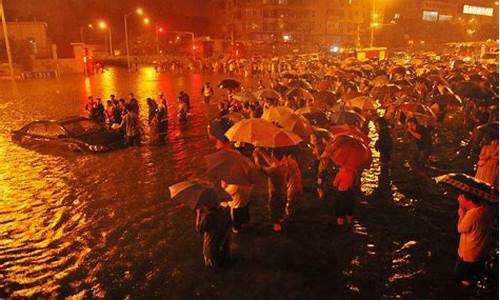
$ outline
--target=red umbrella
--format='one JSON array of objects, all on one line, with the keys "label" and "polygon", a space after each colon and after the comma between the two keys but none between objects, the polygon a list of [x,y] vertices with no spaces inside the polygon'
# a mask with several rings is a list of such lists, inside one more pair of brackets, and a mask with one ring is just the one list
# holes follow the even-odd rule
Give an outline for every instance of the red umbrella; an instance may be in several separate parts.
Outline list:
[{"label": "red umbrella", "polygon": [[325,80],[321,80],[318,85],[319,90],[322,91],[326,91],[331,89],[331,85],[329,81]]},{"label": "red umbrella", "polygon": [[361,139],[347,135],[341,135],[336,138],[326,147],[325,152],[326,156],[330,158],[333,162],[341,167],[347,167],[355,170],[367,168],[371,165],[372,158],[370,149],[365,145]]}]

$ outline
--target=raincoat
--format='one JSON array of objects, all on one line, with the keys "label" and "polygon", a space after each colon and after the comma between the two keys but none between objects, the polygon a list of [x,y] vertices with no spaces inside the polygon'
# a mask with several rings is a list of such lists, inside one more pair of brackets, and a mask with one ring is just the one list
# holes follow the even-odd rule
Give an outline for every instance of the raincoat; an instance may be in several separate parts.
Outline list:
[{"label": "raincoat", "polygon": [[478,166],[475,177],[494,186],[498,185],[497,184],[498,177],[499,151],[499,147],[498,140],[496,140],[490,144],[482,146],[477,165]]}]

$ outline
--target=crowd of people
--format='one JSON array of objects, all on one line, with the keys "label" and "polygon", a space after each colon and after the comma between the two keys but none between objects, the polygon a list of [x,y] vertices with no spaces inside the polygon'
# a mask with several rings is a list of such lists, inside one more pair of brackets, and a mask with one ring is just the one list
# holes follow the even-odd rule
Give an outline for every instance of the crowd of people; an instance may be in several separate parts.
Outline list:
[{"label": "crowd of people", "polygon": [[[209,124],[209,136],[222,156],[235,157],[234,164],[246,170],[246,182],[231,182],[216,176],[215,186],[224,190],[231,197],[222,201],[217,193],[209,189],[200,196],[200,205],[196,207],[196,230],[204,234],[203,254],[206,266],[212,267],[222,265],[230,256],[230,235],[240,233],[250,222],[250,206],[256,181],[254,172],[260,171],[268,180],[268,193],[267,206],[273,232],[280,232],[297,209],[303,189],[303,177],[312,176],[316,183],[317,197],[335,203],[335,224],[343,228],[354,222],[356,201],[362,196],[360,190],[362,171],[371,163],[371,150],[368,135],[371,121],[375,124],[378,137],[372,148],[379,152],[382,168],[390,169],[395,136],[414,141],[416,149],[412,167],[424,172],[433,165],[433,146],[440,143],[448,125],[447,116],[460,117],[464,136],[469,141],[466,155],[477,156],[476,179],[498,189],[498,67],[464,62],[452,55],[432,56],[416,56],[405,64],[391,60],[359,62],[354,59],[294,60],[231,60],[222,64],[218,61],[200,65],[202,70],[243,77],[268,74],[267,80],[259,80],[254,87],[244,87],[237,80],[228,79],[217,86],[225,91],[217,101],[219,115]],[[456,276],[459,284],[470,286],[481,272],[491,234],[491,211],[489,203],[473,192],[463,191],[459,195],[458,226],[460,241]],[[131,93],[128,101],[118,100],[112,95],[104,107],[100,100],[89,97],[87,108],[90,118],[115,130],[123,130],[127,144],[136,145],[142,131],[138,115],[137,101]],[[256,143],[235,141],[228,138],[227,132],[243,120],[252,120],[265,117],[281,129],[301,137],[302,142],[290,147],[261,147]],[[148,98],[148,123],[153,142],[164,142],[167,128],[167,107],[165,97],[160,93],[157,99]],[[347,142],[362,145],[355,149],[368,149],[368,158],[357,164],[344,164],[342,158],[332,158],[331,147],[340,135],[356,139]],[[189,96],[182,91],[178,98],[178,119],[185,122],[190,108]],[[200,97],[207,104],[214,103],[214,90],[208,81],[200,91]],[[281,115],[275,119],[264,116],[274,108],[288,118],[296,119],[291,127],[281,122]]]}]

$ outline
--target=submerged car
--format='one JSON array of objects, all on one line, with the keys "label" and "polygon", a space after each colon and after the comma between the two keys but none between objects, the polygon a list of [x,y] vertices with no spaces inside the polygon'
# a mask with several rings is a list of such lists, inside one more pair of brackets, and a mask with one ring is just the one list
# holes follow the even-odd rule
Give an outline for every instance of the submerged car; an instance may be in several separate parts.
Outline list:
[{"label": "submerged car", "polygon": [[31,122],[20,129],[12,132],[12,140],[22,146],[27,147],[48,147],[60,149],[65,149],[80,152],[103,152],[124,146],[122,134],[117,131],[110,131],[101,125],[84,117],[77,116],[75,117],[70,117],[55,121],[53,120],[40,120]]}]

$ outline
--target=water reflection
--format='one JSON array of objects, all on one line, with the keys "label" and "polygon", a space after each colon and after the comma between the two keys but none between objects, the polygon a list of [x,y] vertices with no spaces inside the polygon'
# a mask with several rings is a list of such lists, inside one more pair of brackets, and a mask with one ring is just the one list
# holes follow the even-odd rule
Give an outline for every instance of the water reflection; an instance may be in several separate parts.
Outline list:
[{"label": "water reflection", "polygon": [[[119,265],[128,265],[122,274],[130,274],[119,280],[127,281],[138,263],[144,263],[144,259],[135,260],[131,257],[144,256],[144,248],[154,252],[156,242],[163,240],[168,244],[163,233],[170,232],[169,236],[180,236],[174,231],[176,218],[167,218],[169,205],[165,203],[168,185],[179,179],[200,174],[204,165],[197,159],[211,151],[206,137],[207,107],[199,100],[199,91],[204,80],[210,80],[214,85],[219,78],[213,77],[204,79],[199,75],[157,74],[153,68],[144,68],[137,74],[131,74],[113,69],[88,78],[77,76],[53,80],[19,81],[19,93],[9,87],[7,82],[0,82],[0,161],[0,291],[0,297],[42,297],[62,295],[88,295],[90,289],[94,296],[106,294],[102,283],[108,284],[108,279],[114,276],[107,271]],[[139,147],[98,155],[76,155],[27,150],[10,142],[9,131],[33,120],[83,114],[87,96],[107,98],[111,93],[124,98],[130,91],[138,95],[143,123],[147,114],[146,97],[155,97],[161,89],[168,98],[169,131],[166,145],[161,147]],[[179,124],[176,117],[176,95],[182,89],[191,94],[192,109],[189,124]],[[102,261],[114,261],[110,266],[104,266]]]}]

